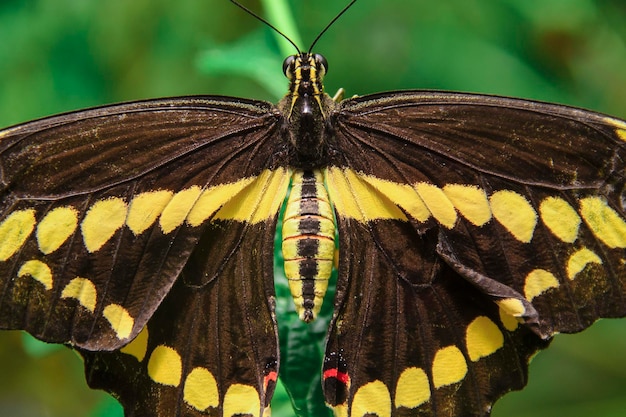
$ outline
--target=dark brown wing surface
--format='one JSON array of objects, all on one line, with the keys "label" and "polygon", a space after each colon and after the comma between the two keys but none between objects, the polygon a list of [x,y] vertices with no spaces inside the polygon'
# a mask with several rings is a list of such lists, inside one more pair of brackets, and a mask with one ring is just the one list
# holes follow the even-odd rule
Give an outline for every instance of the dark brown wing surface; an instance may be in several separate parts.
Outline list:
[{"label": "dark brown wing surface", "polygon": [[137,102],[65,114],[13,127],[0,132],[0,328],[26,330],[41,340],[71,344],[85,355],[89,382],[116,394],[130,415],[199,415],[201,409],[215,416],[244,400],[259,414],[268,404],[276,377],[278,356],[276,326],[273,315],[272,242],[278,208],[287,189],[288,177],[278,162],[285,159],[276,140],[280,117],[268,103],[218,97],[196,97]]},{"label": "dark brown wing surface", "polygon": [[[557,332],[579,332],[601,317],[626,316],[626,273],[624,262],[626,243],[626,212],[623,206],[626,122],[606,116],[568,107],[497,97],[417,91],[380,94],[345,101],[333,120],[336,137],[336,158],[327,176],[339,218],[340,256],[335,318],[331,326],[324,371],[326,400],[342,415],[486,416],[497,397],[525,385],[528,359]],[[371,195],[352,207],[343,201],[347,196]]]}]

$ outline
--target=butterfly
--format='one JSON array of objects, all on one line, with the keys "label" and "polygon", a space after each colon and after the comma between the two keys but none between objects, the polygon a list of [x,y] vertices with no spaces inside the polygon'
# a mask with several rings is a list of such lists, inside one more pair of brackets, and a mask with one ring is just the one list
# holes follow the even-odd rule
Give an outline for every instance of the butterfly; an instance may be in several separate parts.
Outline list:
[{"label": "butterfly", "polygon": [[289,94],[277,104],[227,97],[189,97],[143,101],[73,112],[0,130],[1,201],[0,206],[0,326],[26,330],[45,341],[69,344],[83,354],[89,384],[113,393],[131,416],[178,415],[266,415],[280,366],[274,305],[273,272],[274,235],[281,207],[285,207],[281,245],[295,305],[303,322],[315,321],[332,265],[337,262],[337,290],[322,374],[325,400],[338,416],[390,415],[487,416],[494,399],[525,384],[529,357],[547,345],[553,333],[581,331],[598,318],[625,315],[623,253],[626,242],[626,224],[622,202],[626,121],[570,107],[492,96],[423,91],[391,92],[336,101],[323,93],[322,80],[329,66],[323,57],[308,50],[286,59],[283,70],[290,81]]}]

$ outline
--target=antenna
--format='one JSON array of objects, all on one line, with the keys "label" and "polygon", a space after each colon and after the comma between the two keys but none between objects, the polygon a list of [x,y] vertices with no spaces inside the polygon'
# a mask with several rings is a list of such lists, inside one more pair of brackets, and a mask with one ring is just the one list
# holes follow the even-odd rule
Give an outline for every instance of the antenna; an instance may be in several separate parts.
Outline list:
[{"label": "antenna", "polygon": [[[263,23],[272,29],[281,36],[294,46],[294,47],[300,55],[301,51],[297,45],[288,37],[265,19],[261,17],[251,10],[235,0],[230,0],[232,3],[250,15]],[[355,1],[357,0],[353,0],[353,2]]]},{"label": "antenna", "polygon": [[307,53],[311,53],[312,50],[315,45],[325,32],[351,7],[357,0],[353,0],[339,12],[326,26],[318,35],[314,40],[310,46]]},{"label": "antenna", "polygon": [[[298,46],[288,37],[265,19],[258,15],[254,12],[245,6],[240,3],[236,0],[230,0],[232,3],[250,15],[263,23],[272,29],[280,35],[290,43],[297,50],[298,54],[302,54],[302,53]],[[317,36],[311,44],[307,52],[310,53],[317,42],[330,27],[358,0],[351,0],[351,2],[340,11],[326,26]]]}]

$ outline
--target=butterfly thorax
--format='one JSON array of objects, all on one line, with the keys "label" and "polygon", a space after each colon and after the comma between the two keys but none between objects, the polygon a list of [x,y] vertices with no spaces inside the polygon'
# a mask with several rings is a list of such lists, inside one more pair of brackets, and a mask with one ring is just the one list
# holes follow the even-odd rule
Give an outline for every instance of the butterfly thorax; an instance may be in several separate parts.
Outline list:
[{"label": "butterfly thorax", "polygon": [[335,103],[323,90],[323,77],[327,70],[327,64],[325,58],[319,54],[301,53],[289,57],[284,61],[283,70],[290,82],[288,94],[279,102],[278,107],[284,117],[284,133],[291,150],[291,163],[298,168],[314,168],[322,166],[327,154],[329,131],[328,126],[328,116],[333,110]]}]

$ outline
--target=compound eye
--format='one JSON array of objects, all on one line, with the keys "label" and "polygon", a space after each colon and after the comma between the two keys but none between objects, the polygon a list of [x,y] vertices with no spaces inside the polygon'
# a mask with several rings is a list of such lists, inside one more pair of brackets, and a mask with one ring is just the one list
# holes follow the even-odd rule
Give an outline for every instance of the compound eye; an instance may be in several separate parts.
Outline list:
[{"label": "compound eye", "polygon": [[292,56],[289,56],[284,60],[283,65],[283,72],[288,79],[292,79],[293,77],[293,69],[296,58],[293,54]]},{"label": "compound eye", "polygon": [[314,54],[314,58],[316,63],[317,63],[318,69],[321,75],[322,76],[323,76],[327,73],[328,67],[328,63],[326,59],[323,55],[319,54]]}]

